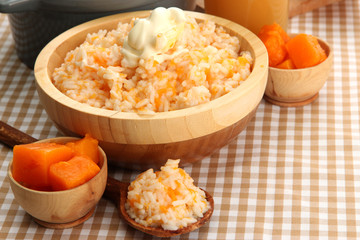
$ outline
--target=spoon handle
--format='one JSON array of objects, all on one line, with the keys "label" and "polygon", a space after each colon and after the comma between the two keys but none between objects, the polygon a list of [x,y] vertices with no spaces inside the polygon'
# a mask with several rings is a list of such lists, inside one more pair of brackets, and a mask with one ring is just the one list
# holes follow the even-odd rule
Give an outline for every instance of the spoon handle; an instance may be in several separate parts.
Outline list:
[{"label": "spoon handle", "polygon": [[31,143],[36,141],[38,140],[25,133],[9,125],[2,121],[0,121],[0,141],[10,147],[13,147],[14,145]]},{"label": "spoon handle", "polygon": [[103,196],[108,199],[112,201],[117,207],[119,207],[121,190],[122,186],[122,183],[115,179],[110,177],[108,177],[105,190]]}]

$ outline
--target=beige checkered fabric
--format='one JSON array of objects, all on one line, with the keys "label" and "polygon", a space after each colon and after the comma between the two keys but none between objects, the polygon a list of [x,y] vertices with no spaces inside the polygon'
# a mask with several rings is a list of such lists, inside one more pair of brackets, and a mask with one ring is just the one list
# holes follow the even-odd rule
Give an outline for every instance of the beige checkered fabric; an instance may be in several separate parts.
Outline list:
[{"label": "beige checkered fabric", "polygon": [[[322,88],[318,99],[310,105],[298,108],[283,108],[262,101],[254,118],[248,127],[230,144],[208,158],[185,168],[199,186],[214,194],[215,210],[211,221],[199,230],[173,239],[344,239],[360,239],[360,134],[359,123],[360,81],[360,3],[356,0],[345,0],[290,19],[289,32],[302,32],[315,35],[329,42],[334,50],[334,66],[326,85]],[[72,229],[56,230],[43,228],[36,224],[15,201],[6,176],[7,168],[13,153],[6,147],[0,144],[0,239],[153,239],[152,237],[132,229],[122,222],[114,205],[105,199],[100,200],[93,216],[83,224]],[[60,135],[40,104],[35,88],[33,72],[27,68],[17,58],[6,15],[0,15],[0,119],[36,138],[46,138]],[[120,180],[130,181],[139,173],[111,168],[110,175]]]}]

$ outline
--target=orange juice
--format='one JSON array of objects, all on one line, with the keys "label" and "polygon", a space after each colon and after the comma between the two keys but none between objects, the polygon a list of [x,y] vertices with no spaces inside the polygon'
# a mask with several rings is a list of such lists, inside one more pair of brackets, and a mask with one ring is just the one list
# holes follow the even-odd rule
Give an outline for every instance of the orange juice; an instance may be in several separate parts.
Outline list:
[{"label": "orange juice", "polygon": [[228,19],[237,23],[245,27],[250,30],[257,35],[262,26],[267,24],[271,24],[275,22],[279,24],[285,31],[287,30],[288,16],[288,0],[204,0],[206,13],[222,17]]}]

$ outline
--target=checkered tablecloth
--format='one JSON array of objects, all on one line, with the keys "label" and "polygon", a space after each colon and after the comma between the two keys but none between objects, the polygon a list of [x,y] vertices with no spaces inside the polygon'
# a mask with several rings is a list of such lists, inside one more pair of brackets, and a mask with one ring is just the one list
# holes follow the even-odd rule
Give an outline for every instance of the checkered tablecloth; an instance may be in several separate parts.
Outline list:
[{"label": "checkered tablecloth", "polygon": [[[236,139],[216,153],[202,161],[186,167],[185,170],[194,178],[197,185],[205,189],[214,196],[215,210],[210,222],[200,229],[189,234],[176,237],[174,239],[351,239],[360,238],[360,134],[359,123],[360,82],[360,4],[358,0],[345,0],[290,19],[289,32],[302,32],[315,35],[329,42],[334,50],[334,66],[326,85],[322,88],[318,99],[310,105],[297,108],[282,108],[262,101],[254,118],[245,130]],[[122,222],[114,205],[105,199],[100,200],[93,216],[82,225],[70,229],[60,230],[47,229],[36,224],[15,201],[6,175],[9,161],[12,157],[12,151],[0,143],[0,239],[141,239],[152,239],[152,237],[130,228]],[[40,104],[35,88],[33,72],[20,62],[16,55],[8,21],[6,15],[0,15],[0,119],[5,122],[39,139],[60,135]],[[128,181],[133,179],[138,173],[110,167],[110,175],[120,180]]]}]

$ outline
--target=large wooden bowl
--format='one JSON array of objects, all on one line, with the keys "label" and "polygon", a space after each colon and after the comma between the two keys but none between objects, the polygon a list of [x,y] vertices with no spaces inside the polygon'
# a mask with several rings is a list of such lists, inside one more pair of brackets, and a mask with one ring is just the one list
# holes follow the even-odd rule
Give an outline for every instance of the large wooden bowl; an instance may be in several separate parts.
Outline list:
[{"label": "large wooden bowl", "polygon": [[85,39],[87,33],[96,32],[101,29],[115,29],[119,21],[128,22],[134,17],[145,17],[149,15],[149,11],[136,12],[119,14],[91,21],[70,29],[53,40],[42,50],[37,59],[35,66],[36,85],[40,100],[48,114],[59,130],[68,135],[76,136],[88,133],[99,140],[101,146],[107,154],[110,163],[133,169],[144,169],[163,166],[168,158],[181,159],[182,165],[202,159],[229,143],[233,139],[244,129],[254,115],[264,93],[268,72],[268,58],[266,49],[260,40],[253,33],[241,26],[225,19],[196,12],[187,12],[199,21],[210,20],[222,26],[231,34],[236,36],[240,39],[241,49],[250,51],[255,60],[251,74],[243,84],[233,91],[217,99],[205,104],[185,109],[148,115],[142,115],[134,113],[127,113],[101,109],[88,106],[71,99],[60,92],[51,82],[51,75],[55,67],[59,67],[64,60],[66,53],[82,43]]},{"label": "large wooden bowl", "polygon": [[[327,59],[323,62],[315,66],[301,69],[282,69],[271,67],[269,69],[268,81],[265,92],[265,99],[273,104],[285,107],[293,107],[302,106],[311,103],[318,97],[318,93],[325,83],[331,71],[333,62],[333,51],[330,45],[326,42],[318,38],[319,43],[325,51],[327,55]],[[295,36],[295,34],[291,34],[290,36]]]},{"label": "large wooden bowl", "polygon": [[[87,220],[92,214],[96,205],[101,198],[105,190],[108,171],[106,155],[103,150],[99,147],[100,156],[99,160],[100,172],[89,181],[75,188],[62,191],[39,191],[30,189],[19,184],[12,176],[12,160],[10,163],[8,169],[8,177],[10,181],[10,185],[14,195],[15,199],[24,210],[33,217],[36,222],[46,227],[55,228],[64,228],[73,227]],[[41,142],[50,142],[65,143],[77,139],[70,137],[61,137],[38,141]]]}]

